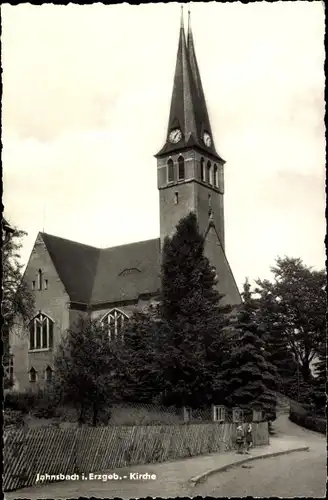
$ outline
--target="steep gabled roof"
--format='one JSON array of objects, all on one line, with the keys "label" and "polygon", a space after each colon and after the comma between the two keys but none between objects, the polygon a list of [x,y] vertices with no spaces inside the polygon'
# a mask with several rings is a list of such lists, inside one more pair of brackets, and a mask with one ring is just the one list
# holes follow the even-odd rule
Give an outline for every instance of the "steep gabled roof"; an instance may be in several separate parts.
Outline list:
[{"label": "steep gabled roof", "polygon": [[71,301],[87,304],[95,304],[137,299],[139,295],[158,292],[160,285],[160,240],[156,239],[123,245],[105,249],[101,249],[44,233],[39,233],[47,249],[59,276],[69,296]]},{"label": "steep gabled roof", "polygon": [[40,234],[52,260],[59,276],[71,300],[76,302],[89,303],[91,297],[93,285],[95,279],[100,250],[97,248],[72,241],[45,233]]},{"label": "steep gabled roof", "polygon": [[156,293],[160,287],[160,238],[128,244],[101,250],[91,300],[93,304],[100,303],[136,299],[140,294]]}]

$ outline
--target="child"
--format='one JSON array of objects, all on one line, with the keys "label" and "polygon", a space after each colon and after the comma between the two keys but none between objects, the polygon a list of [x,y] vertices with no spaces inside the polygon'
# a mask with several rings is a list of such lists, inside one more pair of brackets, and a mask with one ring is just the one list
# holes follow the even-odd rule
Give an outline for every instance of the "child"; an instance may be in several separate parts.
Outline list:
[{"label": "child", "polygon": [[237,449],[237,453],[243,453],[243,449],[244,441],[245,436],[243,426],[240,424],[239,424],[236,431],[236,439]]},{"label": "child", "polygon": [[250,424],[248,424],[246,432],[246,453],[249,453],[249,450],[252,445],[252,425]]}]

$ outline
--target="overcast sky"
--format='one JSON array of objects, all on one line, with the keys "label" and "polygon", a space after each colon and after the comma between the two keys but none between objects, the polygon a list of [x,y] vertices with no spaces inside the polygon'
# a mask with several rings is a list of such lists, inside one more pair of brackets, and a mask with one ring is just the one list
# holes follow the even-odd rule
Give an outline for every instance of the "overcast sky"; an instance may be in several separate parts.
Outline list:
[{"label": "overcast sky", "polygon": [[[43,229],[49,233],[96,246],[112,246],[159,236],[159,209],[155,154],[164,145],[171,96],[180,22],[180,6],[176,2],[171,4],[64,6],[2,5],[3,95],[3,150],[5,214],[11,223],[27,231],[22,259],[27,260],[38,232]],[[225,170],[225,214],[227,255],[239,286],[245,278],[266,277],[277,256],[301,257],[306,264],[319,268],[324,267],[325,204],[324,71],[324,10],[321,2],[300,2],[190,3],[196,51],[217,149],[227,162]]]}]

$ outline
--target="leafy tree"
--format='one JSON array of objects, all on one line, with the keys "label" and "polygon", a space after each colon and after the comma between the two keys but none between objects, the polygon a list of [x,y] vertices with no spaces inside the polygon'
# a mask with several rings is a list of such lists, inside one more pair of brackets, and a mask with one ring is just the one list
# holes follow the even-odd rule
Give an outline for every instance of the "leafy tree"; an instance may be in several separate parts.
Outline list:
[{"label": "leafy tree", "polygon": [[29,322],[34,311],[34,297],[23,278],[22,270],[24,266],[20,262],[21,257],[22,239],[27,233],[16,228],[13,233],[9,235],[9,239],[3,247],[2,252],[2,315],[8,332],[11,329],[15,321],[20,321],[26,324]]},{"label": "leafy tree", "polygon": [[159,394],[161,390],[161,368],[159,362],[158,355],[157,325],[151,315],[144,312],[137,312],[132,315],[127,323],[123,333],[123,341],[116,344],[115,352],[119,369],[117,372],[116,381],[120,397],[125,401],[151,403]]},{"label": "leafy tree", "polygon": [[284,257],[286,258],[277,258],[275,267],[271,269],[274,278],[273,282],[266,280],[257,280],[257,287],[256,291],[260,294],[259,305],[262,309],[262,317],[268,315],[286,341],[288,348],[299,365],[305,382],[310,383],[312,379],[310,367],[310,363],[314,358],[325,335],[326,298],[325,294],[326,276],[324,271],[316,271],[304,265],[301,259]]},{"label": "leafy tree", "polygon": [[[16,322],[25,325],[29,322],[34,312],[34,297],[23,278],[22,272],[23,266],[20,261],[21,256],[20,253],[22,246],[22,238],[28,234],[15,228],[12,234],[8,234],[8,240],[3,244],[2,253],[2,305],[1,309],[3,320],[2,330],[3,352],[3,365],[8,366],[10,359],[10,351],[9,338],[10,332]],[[4,376],[4,387],[7,388],[11,387],[12,381],[10,377]]]},{"label": "leafy tree", "polygon": [[273,419],[275,413],[276,397],[275,392],[277,388],[277,369],[270,363],[266,359],[265,343],[261,337],[261,331],[256,319],[256,301],[252,299],[249,282],[244,283],[243,300],[243,304],[239,312],[235,326],[236,332],[234,345],[232,347],[230,355],[222,364],[221,380],[222,388],[226,405],[230,407],[234,406],[246,409],[260,409],[265,411],[268,418]]},{"label": "leafy tree", "polygon": [[295,395],[292,390],[292,385],[297,373],[297,365],[291,352],[288,348],[287,340],[282,331],[280,323],[276,321],[276,313],[279,306],[274,300],[272,295],[262,292],[261,301],[257,303],[256,320],[260,326],[260,331],[261,337],[265,344],[265,356],[267,361],[275,366],[277,370],[277,390],[288,396],[293,398]]},{"label": "leafy tree", "polygon": [[318,414],[324,414],[327,401],[327,358],[326,345],[322,342],[319,348],[318,358],[315,364],[315,379],[313,383],[311,394],[311,399]]},{"label": "leafy tree", "polygon": [[216,282],[215,273],[208,260],[204,255],[204,238],[199,232],[195,213],[191,213],[181,220],[177,226],[176,233],[165,241],[163,252],[162,273],[161,322],[158,333],[161,343],[163,379],[165,382],[164,403],[182,406],[200,407],[212,402],[216,388],[216,381],[225,347],[225,337],[223,330],[226,320],[225,313],[227,308],[220,308],[219,304],[221,297],[215,287]]},{"label": "leafy tree", "polygon": [[92,424],[96,427],[100,411],[110,403],[115,386],[113,374],[116,368],[113,350],[106,331],[96,320],[81,317],[62,339],[58,349],[55,361],[56,387],[62,403],[73,404],[78,412],[78,420],[81,425],[84,421],[88,412],[92,411]]}]

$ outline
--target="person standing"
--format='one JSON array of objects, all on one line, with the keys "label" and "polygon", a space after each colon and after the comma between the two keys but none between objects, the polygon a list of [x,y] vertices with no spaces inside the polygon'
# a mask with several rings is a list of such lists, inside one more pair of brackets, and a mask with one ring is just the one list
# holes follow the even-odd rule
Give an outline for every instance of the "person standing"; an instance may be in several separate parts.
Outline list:
[{"label": "person standing", "polygon": [[249,423],[246,430],[246,453],[249,453],[249,449],[250,449],[253,443],[252,434],[252,425]]},{"label": "person standing", "polygon": [[239,424],[236,430],[236,437],[237,453],[243,453],[244,442],[245,436],[244,430],[242,424]]}]

